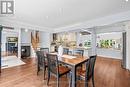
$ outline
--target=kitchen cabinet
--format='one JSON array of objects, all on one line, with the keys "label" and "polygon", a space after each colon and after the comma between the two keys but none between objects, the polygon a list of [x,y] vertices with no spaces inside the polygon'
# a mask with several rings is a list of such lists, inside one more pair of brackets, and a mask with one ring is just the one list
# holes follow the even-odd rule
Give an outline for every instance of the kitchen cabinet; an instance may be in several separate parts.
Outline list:
[{"label": "kitchen cabinet", "polygon": [[74,32],[70,33],[58,33],[57,36],[57,41],[61,41],[59,42],[63,41],[64,43],[64,41],[68,42],[72,41],[76,41],[76,33]]}]

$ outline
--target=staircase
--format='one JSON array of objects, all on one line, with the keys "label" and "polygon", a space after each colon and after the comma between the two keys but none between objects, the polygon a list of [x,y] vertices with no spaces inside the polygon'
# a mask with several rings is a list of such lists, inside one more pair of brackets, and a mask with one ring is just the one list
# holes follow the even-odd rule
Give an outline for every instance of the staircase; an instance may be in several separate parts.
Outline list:
[{"label": "staircase", "polygon": [[36,32],[31,32],[31,41],[32,47],[34,51],[37,51],[39,47],[39,31],[34,31]]}]

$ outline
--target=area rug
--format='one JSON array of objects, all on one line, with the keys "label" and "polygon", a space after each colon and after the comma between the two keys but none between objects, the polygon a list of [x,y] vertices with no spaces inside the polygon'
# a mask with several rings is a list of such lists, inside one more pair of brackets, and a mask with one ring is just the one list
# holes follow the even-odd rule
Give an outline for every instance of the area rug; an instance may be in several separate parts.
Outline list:
[{"label": "area rug", "polygon": [[1,61],[2,63],[2,69],[8,68],[21,65],[25,64],[23,61],[15,56],[5,56],[7,57],[2,57]]}]

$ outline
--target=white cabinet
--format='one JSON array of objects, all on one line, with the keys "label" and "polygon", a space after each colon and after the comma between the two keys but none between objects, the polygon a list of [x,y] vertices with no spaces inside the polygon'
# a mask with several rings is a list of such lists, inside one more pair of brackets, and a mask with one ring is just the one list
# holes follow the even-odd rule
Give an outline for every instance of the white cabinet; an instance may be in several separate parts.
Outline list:
[{"label": "white cabinet", "polygon": [[62,42],[67,41],[68,42],[72,41],[76,41],[76,33],[72,32],[73,33],[58,33],[57,35],[58,37],[57,38],[58,42],[64,41]]}]

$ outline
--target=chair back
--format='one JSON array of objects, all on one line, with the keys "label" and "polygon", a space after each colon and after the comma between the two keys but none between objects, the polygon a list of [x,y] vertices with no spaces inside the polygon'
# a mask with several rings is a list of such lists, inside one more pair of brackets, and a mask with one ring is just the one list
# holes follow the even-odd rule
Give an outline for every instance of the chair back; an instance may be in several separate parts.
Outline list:
[{"label": "chair back", "polygon": [[87,74],[88,81],[90,79],[93,74],[94,76],[94,70],[96,58],[96,55],[92,56],[90,56],[89,62],[89,66]]},{"label": "chair back", "polygon": [[89,58],[86,62],[86,68],[85,66],[86,70],[85,75],[85,80],[88,80],[89,74],[89,68],[90,64],[90,60]]},{"label": "chair back", "polygon": [[69,50],[68,48],[67,48],[63,48],[63,54],[67,54],[68,56]]},{"label": "chair back", "polygon": [[84,50],[75,50],[74,55],[78,55],[83,56],[84,54]]},{"label": "chair back", "polygon": [[49,48],[40,48],[40,51],[42,51],[45,57],[46,57],[49,52]]},{"label": "chair back", "polygon": [[59,74],[59,68],[58,59],[57,55],[49,54],[47,54],[48,66],[48,71],[53,73],[54,74]]},{"label": "chair back", "polygon": [[36,51],[37,58],[37,62],[38,66],[43,67],[45,66],[45,58],[42,52],[40,51]]}]

